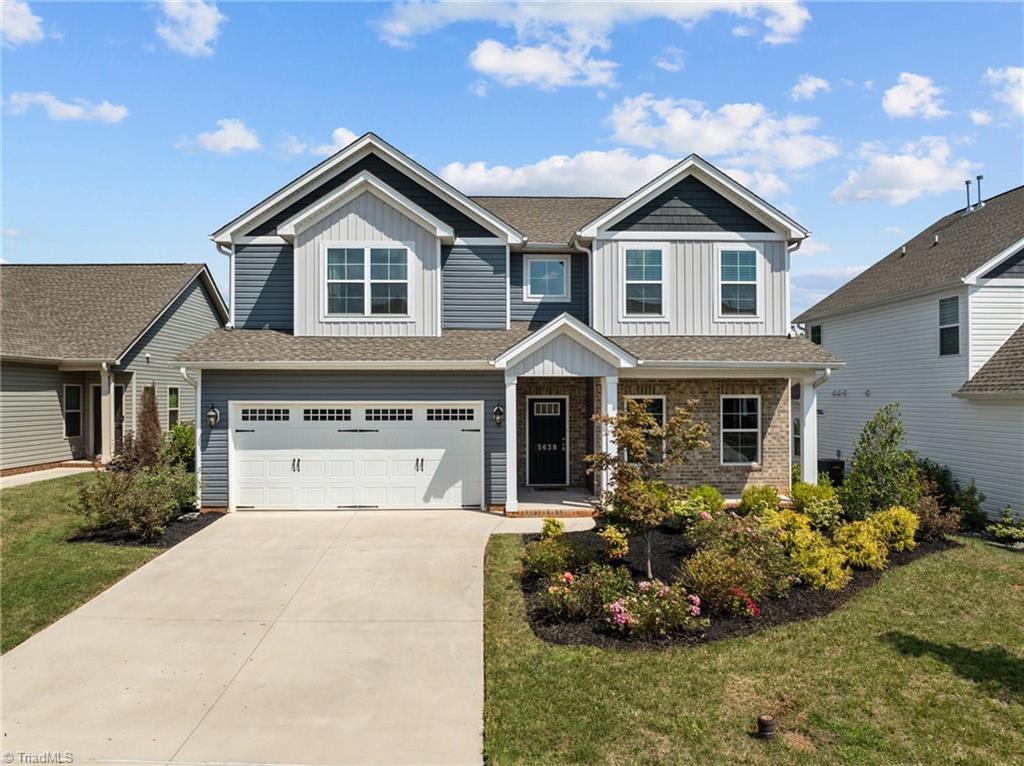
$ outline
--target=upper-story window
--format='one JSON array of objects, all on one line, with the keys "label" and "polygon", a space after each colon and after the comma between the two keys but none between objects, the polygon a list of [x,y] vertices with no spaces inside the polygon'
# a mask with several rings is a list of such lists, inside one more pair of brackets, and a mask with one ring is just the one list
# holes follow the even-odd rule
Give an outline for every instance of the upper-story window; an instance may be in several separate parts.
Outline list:
[{"label": "upper-story window", "polygon": [[525,261],[526,277],[524,281],[524,301],[568,301],[570,297],[570,274],[567,258],[547,256],[528,256]]},{"label": "upper-story window", "polygon": [[331,316],[348,317],[371,316],[407,316],[409,312],[408,249],[403,247],[329,247],[326,256],[326,315]]},{"label": "upper-story window", "polygon": [[724,249],[720,250],[720,277],[719,282],[720,296],[719,319],[750,319],[759,317],[758,274],[758,253],[751,249]]},{"label": "upper-story window", "polygon": [[949,355],[958,355],[960,350],[960,308],[958,295],[939,300],[939,352],[940,356]]},{"label": "upper-story window", "polygon": [[809,329],[809,336],[811,341],[817,345],[821,345],[822,341],[822,329],[821,325],[812,325]]},{"label": "upper-story window", "polygon": [[663,296],[663,282],[662,249],[626,249],[625,254],[625,317],[659,317],[664,315]]}]

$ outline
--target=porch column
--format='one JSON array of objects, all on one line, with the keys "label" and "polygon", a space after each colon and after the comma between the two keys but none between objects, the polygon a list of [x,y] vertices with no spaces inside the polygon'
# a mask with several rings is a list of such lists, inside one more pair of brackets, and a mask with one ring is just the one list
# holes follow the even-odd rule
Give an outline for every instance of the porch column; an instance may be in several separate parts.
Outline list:
[{"label": "porch column", "polygon": [[113,387],[112,376],[107,365],[103,364],[100,371],[101,415],[100,419],[101,425],[100,443],[101,449],[99,457],[101,463],[108,463],[113,456],[114,436]]},{"label": "porch column", "polygon": [[[603,380],[601,414],[607,417],[615,417],[617,413],[618,391],[618,376],[605,376]],[[614,455],[618,452],[614,433],[607,424],[602,424],[602,450],[608,454]],[[603,471],[601,477],[601,487],[607,491],[609,484],[609,476],[608,471]]]},{"label": "porch column", "polygon": [[801,379],[801,458],[801,478],[804,483],[816,484],[818,475],[817,400],[814,375]]},{"label": "porch column", "polygon": [[514,513],[517,509],[517,494],[518,486],[517,465],[518,461],[517,440],[517,379],[515,375],[506,373],[505,380],[505,417],[504,421],[506,452],[506,498],[505,503],[506,513]]}]

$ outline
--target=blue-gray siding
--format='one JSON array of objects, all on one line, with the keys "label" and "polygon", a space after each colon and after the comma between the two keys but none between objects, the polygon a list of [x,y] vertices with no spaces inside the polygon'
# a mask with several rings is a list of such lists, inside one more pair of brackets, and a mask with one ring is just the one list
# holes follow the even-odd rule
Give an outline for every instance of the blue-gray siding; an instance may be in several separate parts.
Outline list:
[{"label": "blue-gray siding", "polygon": [[694,231],[767,232],[770,228],[697,179],[691,176],[684,179],[616,223],[609,229],[619,231]]},{"label": "blue-gray siding", "polygon": [[471,400],[484,402],[484,467],[485,499],[487,503],[504,503],[506,486],[505,443],[504,429],[495,426],[490,414],[496,405],[504,406],[504,380],[501,372],[470,372],[450,373],[301,371],[289,372],[205,370],[202,379],[203,404],[216,406],[223,415],[220,424],[211,430],[204,422],[201,435],[202,504],[207,507],[224,507],[228,501],[227,414],[229,401],[419,401]]},{"label": "blue-gray siding", "polygon": [[[0,366],[0,468],[6,469],[85,457],[89,410],[89,391],[84,373],[60,373],[56,366],[22,364],[3,362]],[[64,383],[82,385],[82,433],[80,437],[68,439],[63,436],[63,387]]]},{"label": "blue-gray siding", "polygon": [[523,299],[524,267],[524,256],[520,253],[512,253],[510,260],[510,282],[511,286],[510,303],[512,321],[547,322],[563,313],[567,312],[584,322],[589,322],[589,269],[588,256],[584,254],[576,254],[568,256],[571,260],[571,293],[569,302],[558,303],[526,302]]},{"label": "blue-gray siding", "polygon": [[272,329],[289,331],[293,329],[294,314],[293,249],[291,245],[271,245],[235,245],[233,297],[236,327],[247,329]]},{"label": "blue-gray siding", "polygon": [[1012,255],[987,273],[982,276],[986,279],[993,278],[1014,279],[1024,278],[1024,248]]},{"label": "blue-gray siding", "polygon": [[476,329],[502,329],[506,327],[506,249],[504,245],[458,245],[442,248],[442,310],[443,328]]}]

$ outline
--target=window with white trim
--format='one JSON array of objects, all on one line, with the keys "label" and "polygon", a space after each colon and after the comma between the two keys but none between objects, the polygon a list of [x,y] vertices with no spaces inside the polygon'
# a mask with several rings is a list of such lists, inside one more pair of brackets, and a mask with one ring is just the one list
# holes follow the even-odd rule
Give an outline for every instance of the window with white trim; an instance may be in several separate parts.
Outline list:
[{"label": "window with white trim", "polygon": [[409,250],[403,247],[328,247],[326,253],[326,315],[342,317],[379,316],[409,316]]},{"label": "window with white trim", "polygon": [[64,429],[63,434],[65,438],[76,438],[82,436],[82,384],[65,384],[63,388],[63,409]]},{"label": "window with white trim", "polygon": [[625,313],[626,317],[663,316],[663,282],[662,251],[658,249],[630,249],[625,250]]},{"label": "window with white trim", "polygon": [[756,317],[758,313],[758,303],[757,252],[753,250],[721,250],[720,255],[720,317],[731,318]]},{"label": "window with white trim", "polygon": [[168,426],[169,428],[177,424],[180,418],[180,391],[179,387],[168,387],[167,392],[167,404]]},{"label": "window with white trim", "polygon": [[959,295],[946,298],[939,299],[939,356],[960,354],[960,312]]},{"label": "window with white trim", "polygon": [[756,396],[723,396],[721,400],[721,461],[723,465],[751,465],[760,463],[761,432],[760,419],[760,399]]},{"label": "window with white trim", "polygon": [[[666,424],[665,396],[626,395],[625,399],[631,400],[644,407],[647,413],[653,417],[662,428]],[[653,463],[661,463],[664,459],[665,444],[663,439],[648,438],[648,445],[649,460]],[[629,460],[627,452],[626,459]]]},{"label": "window with white trim", "polygon": [[525,261],[524,299],[528,301],[555,300],[567,301],[570,296],[569,264],[566,258],[527,256]]}]

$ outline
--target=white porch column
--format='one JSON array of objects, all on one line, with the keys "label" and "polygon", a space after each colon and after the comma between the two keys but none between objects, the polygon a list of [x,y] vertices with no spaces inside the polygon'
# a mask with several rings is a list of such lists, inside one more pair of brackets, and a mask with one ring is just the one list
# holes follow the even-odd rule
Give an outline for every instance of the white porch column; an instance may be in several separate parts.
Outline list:
[{"label": "white porch column", "polygon": [[518,461],[517,442],[517,380],[515,375],[506,373],[505,380],[505,416],[504,420],[506,451],[506,496],[505,505],[506,513],[514,513],[517,509],[517,494],[518,486],[517,465]]},{"label": "white porch column", "polygon": [[111,374],[107,365],[103,364],[100,371],[101,415],[101,437],[100,441],[101,449],[99,458],[102,463],[107,463],[113,457],[114,433],[113,387]]},{"label": "white porch column", "polygon": [[[603,416],[612,417],[617,416],[618,387],[618,376],[605,376],[603,379],[601,412]],[[613,455],[617,454],[617,446],[613,430],[606,424],[602,424],[602,450],[608,454]],[[607,491],[609,484],[609,476],[607,471],[603,471],[601,477],[601,487]]]},{"label": "white porch column", "polygon": [[817,398],[814,375],[801,379],[801,454],[800,458],[801,470],[801,478],[804,483],[816,484],[818,475]]}]

